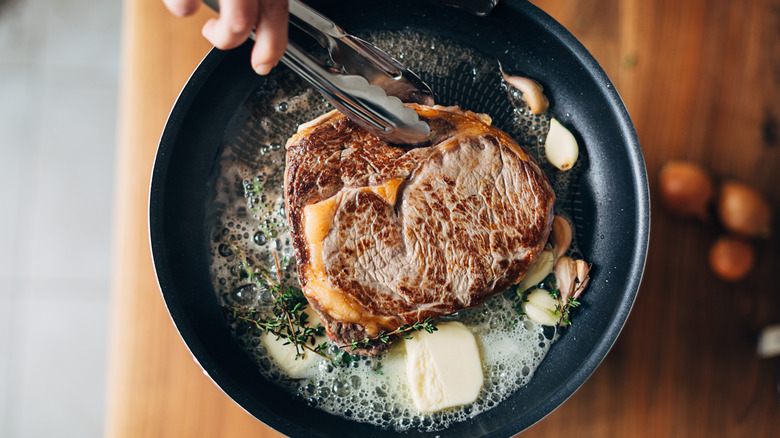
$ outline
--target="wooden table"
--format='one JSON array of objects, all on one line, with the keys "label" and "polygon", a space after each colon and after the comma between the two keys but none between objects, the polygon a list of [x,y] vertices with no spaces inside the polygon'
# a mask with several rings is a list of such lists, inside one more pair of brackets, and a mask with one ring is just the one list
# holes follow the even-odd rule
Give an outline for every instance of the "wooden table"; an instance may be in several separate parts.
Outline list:
[{"label": "wooden table", "polygon": [[[592,377],[565,405],[525,432],[522,436],[654,437],[681,436],[767,437],[780,435],[780,405],[777,392],[777,359],[758,359],[755,354],[755,335],[764,325],[780,322],[780,289],[777,278],[780,267],[780,233],[758,246],[758,262],[752,277],[733,286],[714,279],[707,269],[706,250],[719,233],[717,226],[671,219],[660,207],[653,189],[652,237],[645,275],[636,305],[618,342]],[[534,2],[569,28],[602,64],[626,102],[642,143],[652,188],[662,165],[669,159],[686,158],[703,164],[720,177],[742,178],[764,191],[780,214],[780,0],[759,0],[740,2],[693,0],[538,0]],[[158,437],[279,436],[243,411],[215,387],[192,360],[169,319],[154,279],[147,234],[148,182],[157,141],[178,91],[209,48],[198,29],[209,15],[205,10],[193,18],[177,19],[168,14],[160,0],[125,0],[120,107],[113,321],[106,434],[110,437]]]}]

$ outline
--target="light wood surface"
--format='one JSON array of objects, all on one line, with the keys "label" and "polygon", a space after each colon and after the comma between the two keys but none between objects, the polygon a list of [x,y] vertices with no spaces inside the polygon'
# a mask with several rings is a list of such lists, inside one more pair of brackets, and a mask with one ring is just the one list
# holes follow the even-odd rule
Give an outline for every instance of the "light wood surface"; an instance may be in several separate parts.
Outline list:
[{"label": "light wood surface", "polygon": [[210,15],[205,9],[193,18],[181,19],[169,15],[161,0],[128,0],[124,2],[122,38],[122,67],[118,132],[118,170],[113,283],[114,299],[113,304],[106,437],[208,437],[235,436],[276,437],[281,435],[269,429],[246,413],[219,390],[195,363],[175,329],[167,313],[155,279],[148,240],[147,218],[149,181],[156,147],[168,114],[186,80],[211,47],[200,35],[200,26]]},{"label": "light wood surface", "polygon": [[[721,178],[740,178],[766,192],[777,213],[780,197],[780,0],[717,2],[701,0],[538,0],[534,1],[573,32],[602,64],[624,99],[635,124],[645,156],[652,189],[652,237],[644,280],[635,307],[619,340],[597,371],[570,400],[522,436],[651,437],[737,436],[768,437],[780,434],[780,405],[776,388],[778,359],[758,359],[755,354],[755,336],[764,325],[780,322],[780,290],[776,279],[780,264],[779,234],[757,245],[757,267],[749,279],[734,285],[716,280],[707,269],[706,250],[720,232],[718,225],[673,220],[660,208],[654,184],[660,167],[669,159],[686,158],[703,164]],[[124,0],[116,211],[112,328],[106,432],[107,437],[274,437],[279,436],[239,408],[206,377],[191,357],[169,319],[155,281],[148,241],[147,222],[148,183],[157,142],[175,97],[210,46],[200,35],[200,27],[210,14],[205,11],[183,20],[169,15],[160,0]]]}]

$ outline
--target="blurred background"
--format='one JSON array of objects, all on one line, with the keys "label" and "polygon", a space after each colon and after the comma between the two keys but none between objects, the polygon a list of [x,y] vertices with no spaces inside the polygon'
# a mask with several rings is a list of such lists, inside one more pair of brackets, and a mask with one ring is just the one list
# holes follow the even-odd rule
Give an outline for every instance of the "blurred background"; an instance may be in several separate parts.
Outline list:
[{"label": "blurred background", "polygon": [[5,438],[53,436],[60,437],[95,437],[102,436],[105,406],[105,389],[110,299],[109,285],[111,228],[113,201],[121,0],[0,0],[0,179],[0,319],[0,436]]}]

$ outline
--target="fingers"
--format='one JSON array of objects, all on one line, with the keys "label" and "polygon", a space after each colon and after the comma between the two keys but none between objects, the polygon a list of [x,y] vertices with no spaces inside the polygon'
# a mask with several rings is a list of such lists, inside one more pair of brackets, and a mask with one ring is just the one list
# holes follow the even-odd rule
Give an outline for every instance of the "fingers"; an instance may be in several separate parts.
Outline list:
[{"label": "fingers", "polygon": [[253,27],[256,25],[260,18],[258,0],[222,0],[219,2],[220,10],[220,14],[218,19],[209,20],[204,26],[202,31],[204,36],[216,47],[223,50],[231,49],[243,43],[250,35]]},{"label": "fingers", "polygon": [[182,17],[188,16],[194,14],[200,6],[201,0],[163,0],[164,3],[169,10],[175,15]]},{"label": "fingers", "polygon": [[[256,27],[256,41],[252,51],[251,62],[254,69],[260,74],[267,74],[280,60],[285,50],[287,44],[288,0],[219,0],[220,12],[219,18],[208,20],[202,28],[203,35],[216,47],[223,50],[235,48],[244,42],[249,36]],[[197,9],[202,0],[163,0],[170,11],[175,14],[181,16],[192,15]]]},{"label": "fingers", "polygon": [[259,0],[259,19],[256,30],[256,40],[251,57],[251,62],[254,69],[258,74],[265,75],[278,63],[285,51],[288,37],[287,31],[288,27],[288,0]]}]

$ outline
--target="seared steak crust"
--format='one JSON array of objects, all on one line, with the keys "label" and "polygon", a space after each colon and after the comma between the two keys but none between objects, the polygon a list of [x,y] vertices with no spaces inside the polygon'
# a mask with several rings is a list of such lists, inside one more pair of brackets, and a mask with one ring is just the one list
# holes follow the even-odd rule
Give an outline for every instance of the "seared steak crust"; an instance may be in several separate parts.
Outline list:
[{"label": "seared steak crust", "polygon": [[[288,142],[285,187],[287,211],[304,294],[323,320],[330,338],[342,346],[409,324],[474,306],[520,280],[545,244],[552,225],[554,194],[547,179],[530,156],[510,137],[489,125],[489,117],[452,108],[412,106],[433,129],[429,144],[416,147],[393,146],[364,131],[340,113],[332,112],[302,127]],[[370,356],[387,347],[381,343],[377,346],[353,351]]]}]

